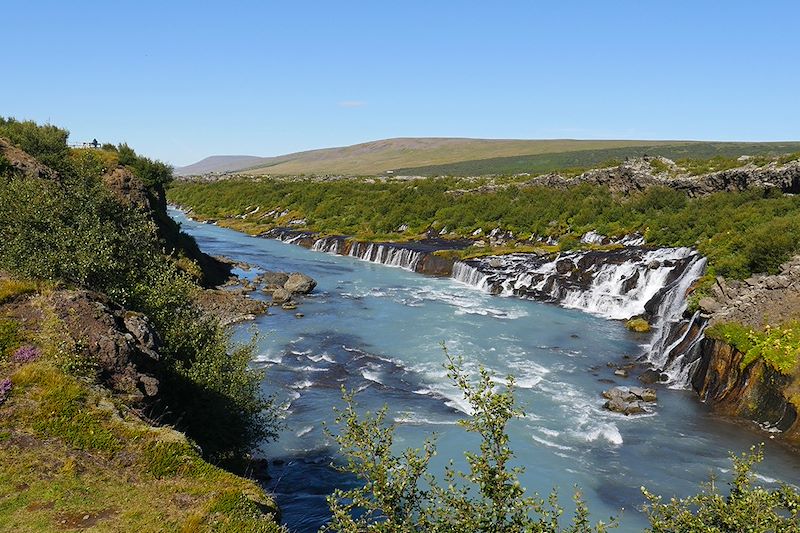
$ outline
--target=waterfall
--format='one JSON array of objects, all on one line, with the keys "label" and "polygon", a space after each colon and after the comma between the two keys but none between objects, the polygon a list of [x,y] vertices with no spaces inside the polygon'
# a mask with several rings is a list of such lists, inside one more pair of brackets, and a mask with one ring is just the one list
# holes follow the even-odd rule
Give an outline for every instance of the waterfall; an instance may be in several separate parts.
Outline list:
[{"label": "waterfall", "polygon": [[340,238],[321,238],[316,240],[310,249],[313,251],[335,254],[339,254],[340,244]]},{"label": "waterfall", "polygon": [[652,250],[628,249],[565,253],[551,260],[531,254],[514,254],[457,262],[453,269],[453,278],[484,290],[497,288],[504,296],[518,296],[558,303],[564,307],[577,309],[610,319],[626,319],[646,313],[645,305],[677,276],[681,275],[696,256],[690,248],[664,248]]},{"label": "waterfall", "polygon": [[637,261],[627,261],[621,264],[604,264],[599,266],[592,279],[590,286],[584,290],[567,290],[560,303],[565,307],[580,309],[596,315],[611,319],[626,319],[645,313],[645,304],[649,301],[665,286],[670,275],[673,271],[676,262],[687,258],[692,253],[690,248],[664,248],[647,252]]},{"label": "waterfall", "polygon": [[627,319],[640,315],[652,316],[652,335],[645,354],[649,363],[667,375],[671,387],[686,387],[697,365],[697,353],[706,323],[697,312],[688,320],[683,318],[687,307],[686,294],[690,286],[702,275],[707,261],[688,247],[651,249],[630,247],[616,250],[563,253],[551,260],[531,254],[514,254],[459,261],[454,264],[452,277],[456,280],[484,291],[557,303],[564,307],[577,309],[610,319]]},{"label": "waterfall", "polygon": [[[411,271],[415,271],[417,266],[425,253],[406,248],[395,245],[382,243],[368,243],[365,247],[364,243],[354,242],[350,248],[348,256],[371,262],[400,268]],[[339,253],[338,241],[334,252],[332,244],[327,251],[334,253]]]},{"label": "waterfall", "polygon": [[488,281],[489,277],[476,268],[462,261],[456,261],[453,266],[451,277],[457,281],[483,290],[488,290]]},{"label": "waterfall", "polygon": [[[666,290],[655,314],[657,320],[655,324],[651,343],[648,348],[648,361],[657,368],[663,369],[668,376],[671,385],[677,387],[685,387],[691,377],[691,367],[696,366],[696,362],[691,357],[695,349],[699,344],[705,324],[696,312],[687,322],[683,318],[687,305],[686,294],[692,283],[702,275],[706,265],[706,259],[696,254],[683,275],[673,282]],[[690,344],[672,358],[672,352],[687,341],[691,340]],[[677,326],[685,327],[685,331],[675,339],[671,341]],[[695,327],[699,330],[692,339],[688,339]]]}]

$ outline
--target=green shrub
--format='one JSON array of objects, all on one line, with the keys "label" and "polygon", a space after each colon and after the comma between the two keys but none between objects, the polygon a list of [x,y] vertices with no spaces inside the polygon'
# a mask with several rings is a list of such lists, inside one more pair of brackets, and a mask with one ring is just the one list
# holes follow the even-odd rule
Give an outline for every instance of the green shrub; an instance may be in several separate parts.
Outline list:
[{"label": "green shrub", "polygon": [[685,159],[677,161],[678,165],[685,169],[690,175],[699,175],[713,172],[717,172],[727,170],[743,166],[749,161],[745,160],[741,161],[737,158],[721,156],[716,156],[709,159]]},{"label": "green shrub", "polygon": [[[396,231],[402,223],[420,232],[429,227],[444,228],[458,236],[467,237],[478,227],[488,230],[498,226],[518,235],[562,238],[567,248],[577,245],[575,237],[591,230],[613,237],[641,231],[649,244],[661,246],[693,246],[705,255],[717,275],[743,280],[754,272],[773,272],[789,256],[800,251],[800,196],[766,194],[759,190],[735,193],[719,193],[697,198],[688,198],[679,191],[663,187],[654,187],[623,200],[613,197],[606,187],[582,185],[563,190],[531,186],[508,186],[491,191],[475,190],[480,182],[453,178],[427,178],[411,182],[392,180],[371,183],[357,179],[323,182],[271,179],[250,180],[235,179],[209,183],[177,182],[167,192],[173,202],[192,208],[195,216],[235,222],[240,226],[262,231],[288,223],[291,219],[306,218],[308,229],[325,234],[344,234],[364,238],[406,239],[410,236]],[[279,220],[266,215],[272,211],[291,213]],[[244,219],[235,218],[252,211],[257,206],[261,207],[257,213]]]},{"label": "green shrub", "polygon": [[[559,523],[563,510],[554,491],[546,502],[536,495],[528,496],[518,480],[524,468],[509,466],[514,456],[506,429],[509,420],[522,414],[515,402],[513,377],[507,378],[507,390],[498,390],[494,376],[484,369],[480,370],[477,381],[473,382],[463,371],[461,358],[453,359],[445,351],[449,377],[462,391],[474,414],[460,421],[464,429],[481,437],[480,452],[464,452],[470,472],[457,472],[452,466],[446,470],[443,485],[427,470],[430,460],[436,452],[435,444],[429,440],[422,449],[407,449],[397,455],[392,452],[395,426],[386,424],[386,407],[375,414],[359,415],[353,394],[343,392],[345,408],[337,412],[336,423],[341,430],[335,437],[346,460],[344,469],[356,475],[365,485],[348,491],[337,490],[328,499],[333,518],[325,530],[348,533],[368,532],[465,531],[501,533],[562,531]],[[586,506],[580,496],[575,494],[576,512],[567,532],[605,531],[609,526],[603,523],[591,524]]]},{"label": "green shrub", "polygon": [[652,170],[655,174],[667,173],[671,171],[671,167],[669,165],[659,158],[653,158],[649,163]]},{"label": "green shrub", "polygon": [[775,490],[769,490],[754,484],[754,474],[752,467],[764,459],[761,449],[752,448],[750,452],[739,457],[731,455],[735,473],[734,478],[729,484],[728,494],[722,494],[714,480],[698,494],[682,499],[672,499],[664,504],[661,498],[641,488],[649,503],[643,508],[650,522],[649,531],[653,533],[684,532],[757,532],[778,531],[795,532],[800,528],[800,496],[795,489],[787,485]]},{"label": "green shrub", "polygon": [[116,153],[118,158],[119,164],[130,167],[134,174],[148,187],[156,187],[166,185],[173,179],[172,168],[168,165],[160,161],[152,160],[146,157],[139,155],[125,143],[118,145]]},{"label": "green shrub", "polygon": [[[59,183],[36,179],[0,177],[0,268],[20,277],[36,280],[59,280],[71,285],[103,292],[130,310],[143,313],[150,317],[165,342],[163,353],[162,400],[151,415],[177,425],[200,444],[205,454],[217,460],[229,459],[248,450],[253,443],[273,433],[275,414],[271,400],[262,396],[260,389],[261,374],[251,369],[252,346],[234,347],[219,322],[205,316],[193,302],[193,296],[198,287],[163,254],[165,244],[159,241],[155,226],[145,214],[132,207],[124,207],[103,185],[94,170],[89,175],[66,177]],[[46,352],[62,354],[63,368],[84,374],[80,346],[55,346]],[[139,165],[142,160],[121,146],[120,163],[126,157],[134,157],[132,165]],[[152,177],[154,184],[166,175]],[[140,166],[149,172],[150,163]]]},{"label": "green shrub", "polygon": [[8,139],[27,153],[49,167],[64,175],[71,174],[72,170],[68,160],[69,152],[67,141],[69,135],[68,131],[49,124],[39,125],[32,121],[18,121],[13,118],[0,117],[0,136]]}]

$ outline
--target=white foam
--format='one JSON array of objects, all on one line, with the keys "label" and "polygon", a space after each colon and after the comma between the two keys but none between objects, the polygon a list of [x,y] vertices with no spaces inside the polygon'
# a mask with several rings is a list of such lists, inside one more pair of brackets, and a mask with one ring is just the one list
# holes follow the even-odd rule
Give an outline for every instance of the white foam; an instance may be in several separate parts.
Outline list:
[{"label": "white foam", "polygon": [[278,364],[282,362],[283,358],[282,354],[265,353],[261,354],[255,356],[253,360],[256,362],[265,362],[269,363]]},{"label": "white foam", "polygon": [[535,435],[531,435],[531,438],[535,441],[546,446],[557,449],[562,450],[574,450],[574,448],[567,446],[558,444],[543,438],[539,437]]},{"label": "white foam", "polygon": [[306,426],[298,431],[296,434],[297,437],[302,437],[307,434],[311,432],[313,430],[313,426]]},{"label": "white foam", "polygon": [[435,420],[413,413],[408,412],[406,413],[401,413],[393,419],[397,423],[412,425],[454,425],[458,424],[458,420]]},{"label": "white foam", "polygon": [[584,434],[584,437],[587,442],[594,442],[600,440],[604,440],[613,445],[618,446],[623,444],[623,439],[621,434],[615,425],[611,424],[606,426],[594,429]]},{"label": "white foam", "polygon": [[309,355],[307,356],[311,361],[316,362],[325,361],[330,363],[334,363],[335,361],[331,355],[327,353],[322,353],[322,354],[314,356]]},{"label": "white foam", "polygon": [[364,369],[362,369],[361,372],[362,375],[366,380],[383,385],[379,373],[375,371]]}]

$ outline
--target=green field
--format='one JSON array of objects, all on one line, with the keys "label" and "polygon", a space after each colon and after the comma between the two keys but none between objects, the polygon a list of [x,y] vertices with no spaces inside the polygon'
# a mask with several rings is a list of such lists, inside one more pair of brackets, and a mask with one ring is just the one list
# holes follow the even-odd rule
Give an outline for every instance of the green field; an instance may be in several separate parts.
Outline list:
[{"label": "green field", "polygon": [[445,175],[458,176],[505,175],[525,173],[539,174],[574,168],[588,168],[610,161],[620,161],[628,157],[640,157],[646,155],[666,157],[673,160],[694,159],[706,159],[714,157],[730,157],[764,155],[775,155],[800,151],[800,142],[762,143],[735,143],[700,142],[692,143],[669,144],[660,146],[646,145],[626,147],[568,151],[552,153],[471,160],[439,165],[418,166],[398,169],[394,173],[401,175],[441,176]]}]

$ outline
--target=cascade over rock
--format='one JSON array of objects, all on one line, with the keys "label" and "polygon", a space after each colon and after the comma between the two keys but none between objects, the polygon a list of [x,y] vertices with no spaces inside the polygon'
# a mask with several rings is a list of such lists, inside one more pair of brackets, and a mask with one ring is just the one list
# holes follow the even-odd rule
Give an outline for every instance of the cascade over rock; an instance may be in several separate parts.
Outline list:
[{"label": "cascade over rock", "polygon": [[[702,275],[706,261],[690,248],[644,248],[641,235],[632,235],[613,242],[623,247],[610,250],[594,250],[562,253],[556,256],[519,253],[457,261],[432,253],[440,250],[463,249],[473,241],[432,238],[402,243],[379,243],[355,241],[344,236],[320,237],[312,232],[283,228],[275,228],[261,235],[322,252],[347,256],[415,272],[439,276],[450,276],[460,282],[492,294],[527,298],[582,310],[606,318],[623,320],[642,315],[652,323],[654,333],[646,354],[649,362],[661,372],[665,372],[674,386],[686,387],[696,360],[682,356],[694,350],[700,339],[704,323],[696,318],[685,320],[686,294],[691,284]],[[588,242],[606,242],[607,238],[597,234],[588,234],[583,238]]]}]

